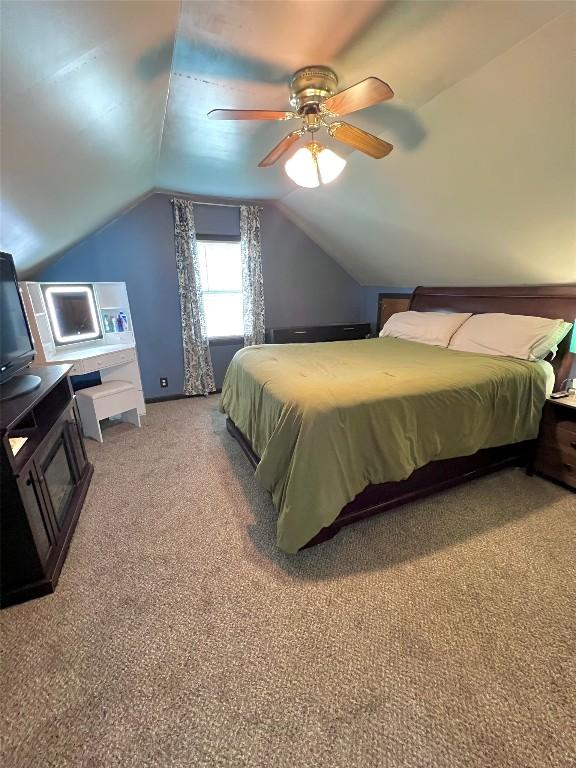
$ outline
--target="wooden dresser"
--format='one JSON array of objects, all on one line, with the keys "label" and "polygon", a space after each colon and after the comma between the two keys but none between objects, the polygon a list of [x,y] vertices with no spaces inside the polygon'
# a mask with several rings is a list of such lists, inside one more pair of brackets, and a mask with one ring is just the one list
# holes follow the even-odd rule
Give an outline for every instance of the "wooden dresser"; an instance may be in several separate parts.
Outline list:
[{"label": "wooden dresser", "polygon": [[548,400],[545,405],[535,459],[532,468],[534,472],[556,481],[576,491],[576,397],[572,397],[556,400]]},{"label": "wooden dresser", "polygon": [[267,343],[273,344],[321,342],[364,339],[370,336],[371,330],[369,323],[350,323],[346,324],[336,324],[317,326],[307,326],[276,328],[267,329]]}]

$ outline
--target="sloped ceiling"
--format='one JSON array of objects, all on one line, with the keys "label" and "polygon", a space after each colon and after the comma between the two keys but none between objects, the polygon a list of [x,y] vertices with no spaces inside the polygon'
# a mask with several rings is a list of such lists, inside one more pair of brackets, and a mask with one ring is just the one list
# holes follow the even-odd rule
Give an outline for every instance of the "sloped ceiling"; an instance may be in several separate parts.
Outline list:
[{"label": "sloped ceiling", "polygon": [[[179,12],[178,2],[51,2],[2,2],[1,156],[2,183],[1,248],[13,253],[18,266],[28,270],[99,226],[118,211],[153,188],[169,82],[171,51],[158,48],[163,41],[174,38]],[[144,52],[156,51],[158,70],[163,59],[165,70],[152,79],[143,76],[138,65]]]},{"label": "sloped ceiling", "polygon": [[[12,251],[23,272],[37,266],[155,188],[226,198],[278,200],[286,212],[363,284],[563,282],[576,279],[574,232],[576,155],[574,144],[576,65],[571,57],[575,31],[574,5],[560,2],[249,2],[93,1],[79,2],[22,2],[2,4],[2,249]],[[287,108],[287,79],[296,68],[313,63],[333,66],[345,87],[371,74],[383,77],[396,91],[395,101],[353,115],[349,120],[395,143],[395,152],[380,162],[338,147],[349,163],[338,182],[319,190],[297,190],[279,167],[258,170],[257,161],[287,132],[286,124],[214,123],[205,118],[211,107]]]},{"label": "sloped ceiling", "polygon": [[399,286],[422,284],[461,285],[576,283],[576,28],[574,12],[560,16],[466,78],[436,96],[416,112],[427,135],[416,148],[397,140],[395,150],[383,163],[373,163],[356,153],[349,159],[345,174],[330,188],[294,191],[281,201],[289,216],[346,268],[360,283]]}]

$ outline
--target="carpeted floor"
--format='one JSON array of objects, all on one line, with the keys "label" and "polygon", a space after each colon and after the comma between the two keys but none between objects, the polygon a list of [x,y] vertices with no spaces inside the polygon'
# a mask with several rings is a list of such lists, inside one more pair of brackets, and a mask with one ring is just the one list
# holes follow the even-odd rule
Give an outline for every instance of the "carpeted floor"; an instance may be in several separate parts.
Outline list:
[{"label": "carpeted floor", "polygon": [[2,766],[124,766],[393,767],[531,768],[576,766],[576,546],[576,497],[546,481],[512,469],[350,528],[328,543],[290,558],[276,551],[274,540],[274,511],[266,494],[255,485],[248,462],[224,428],[215,397],[151,405],[142,430],[119,424],[106,429],[104,445],[88,443],[95,476],[55,595],[2,611]]}]

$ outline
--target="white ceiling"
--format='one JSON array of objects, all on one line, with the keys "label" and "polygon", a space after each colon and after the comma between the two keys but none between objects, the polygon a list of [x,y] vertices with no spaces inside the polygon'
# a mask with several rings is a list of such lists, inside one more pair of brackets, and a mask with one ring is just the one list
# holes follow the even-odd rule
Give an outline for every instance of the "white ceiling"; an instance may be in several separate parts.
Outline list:
[{"label": "white ceiling", "polygon": [[[412,284],[419,282],[522,282],[576,279],[576,263],[566,215],[574,212],[571,114],[576,68],[569,54],[575,6],[560,2],[425,2],[417,1],[359,2],[174,2],[170,0],[57,2],[2,2],[2,249],[13,252],[20,267],[27,271],[53,256],[156,187],[215,197],[280,200],[285,210],[361,283]],[[286,124],[208,122],[206,112],[213,107],[287,108],[287,81],[294,70],[309,63],[333,65],[345,87],[371,74],[387,80],[397,94],[393,102],[350,116],[350,121],[392,141],[397,149],[382,162],[340,149],[350,162],[337,183],[320,190],[297,191],[279,167],[257,169],[257,163],[289,129]],[[496,189],[505,183],[493,177],[499,168],[517,203],[503,222],[502,201],[491,204],[491,178]],[[517,237],[540,196],[540,222]],[[513,269],[501,267],[512,237],[517,258]],[[536,174],[545,178],[544,189],[532,195],[526,187]],[[534,266],[541,247],[548,249],[542,263],[553,265],[550,272]],[[474,267],[474,258],[488,250],[485,270]],[[536,116],[547,135],[537,136],[531,127]]]}]

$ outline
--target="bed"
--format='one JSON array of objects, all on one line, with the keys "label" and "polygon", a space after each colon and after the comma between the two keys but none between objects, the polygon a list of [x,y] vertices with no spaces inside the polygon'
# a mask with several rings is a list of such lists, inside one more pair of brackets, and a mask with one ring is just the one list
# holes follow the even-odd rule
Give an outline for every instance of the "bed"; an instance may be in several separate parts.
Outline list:
[{"label": "bed", "polygon": [[[333,536],[343,525],[505,466],[527,463],[535,443],[547,386],[545,364],[459,352],[397,339],[373,339],[310,345],[266,345],[241,350],[230,365],[222,391],[221,408],[227,415],[228,430],[239,442],[255,468],[258,482],[270,492],[278,510],[277,545],[289,554]],[[422,311],[503,312],[573,320],[576,313],[576,288],[567,286],[531,288],[448,289],[419,288],[413,293],[409,308]],[[566,339],[548,369],[557,386],[569,374],[571,358]]]}]

